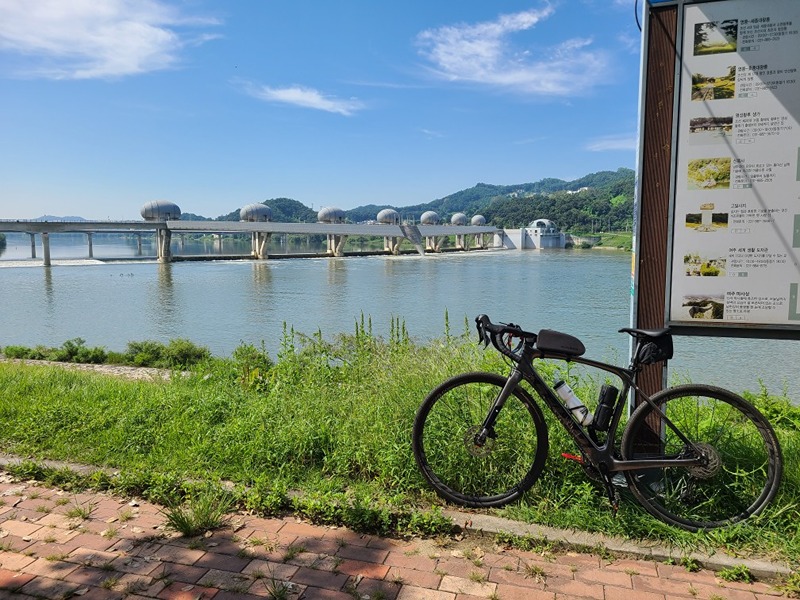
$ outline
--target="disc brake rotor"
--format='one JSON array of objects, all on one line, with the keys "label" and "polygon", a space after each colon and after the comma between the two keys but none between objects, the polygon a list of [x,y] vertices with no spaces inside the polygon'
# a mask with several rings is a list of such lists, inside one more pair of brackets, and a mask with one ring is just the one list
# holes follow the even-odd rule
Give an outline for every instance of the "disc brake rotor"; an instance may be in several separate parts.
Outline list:
[{"label": "disc brake rotor", "polygon": [[705,464],[687,467],[689,472],[693,477],[700,479],[709,479],[718,473],[722,466],[722,460],[717,450],[712,445],[705,443],[696,443],[695,445],[705,459]]},{"label": "disc brake rotor", "polygon": [[470,454],[477,457],[482,457],[486,456],[492,452],[495,440],[491,438],[487,438],[482,445],[478,445],[475,440],[481,429],[481,426],[478,425],[468,428],[464,436],[464,443],[465,447]]}]

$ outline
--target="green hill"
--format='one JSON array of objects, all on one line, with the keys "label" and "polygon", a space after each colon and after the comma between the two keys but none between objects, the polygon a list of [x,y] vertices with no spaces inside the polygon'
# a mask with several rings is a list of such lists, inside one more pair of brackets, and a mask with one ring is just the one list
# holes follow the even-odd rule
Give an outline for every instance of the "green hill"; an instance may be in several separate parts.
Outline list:
[{"label": "green hill", "polygon": [[[548,178],[536,182],[511,185],[497,185],[481,183],[428,203],[404,207],[370,204],[345,211],[346,219],[354,223],[374,220],[381,209],[390,208],[397,210],[404,220],[417,222],[425,211],[436,211],[444,223],[455,213],[460,211],[469,217],[481,213],[489,224],[507,228],[523,227],[538,217],[552,220],[564,231],[576,232],[619,231],[630,230],[632,223],[635,173],[632,169],[621,168],[616,171],[605,171],[589,174],[573,181]],[[274,222],[312,222],[316,220],[316,212],[297,201],[287,198],[276,198],[263,201],[272,209]],[[239,214],[237,210],[219,217],[215,220],[239,220]],[[204,219],[195,214],[188,219]]]}]

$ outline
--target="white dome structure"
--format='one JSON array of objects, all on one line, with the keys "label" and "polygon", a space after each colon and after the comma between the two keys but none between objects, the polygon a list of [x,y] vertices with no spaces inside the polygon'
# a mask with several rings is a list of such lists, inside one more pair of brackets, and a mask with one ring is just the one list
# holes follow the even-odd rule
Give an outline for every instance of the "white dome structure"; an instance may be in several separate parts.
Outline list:
[{"label": "white dome structure", "polygon": [[272,211],[270,207],[259,203],[251,204],[245,206],[240,209],[240,221],[249,222],[267,222],[272,220]]},{"label": "white dome structure", "polygon": [[327,223],[343,223],[345,215],[342,209],[335,207],[323,207],[318,213],[318,222]]},{"label": "white dome structure", "polygon": [[434,211],[426,211],[421,215],[420,220],[421,225],[436,225],[440,222],[440,218],[438,214]]},{"label": "white dome structure", "polygon": [[462,226],[467,225],[468,221],[467,216],[463,213],[458,212],[453,214],[451,218],[451,224],[453,225]]},{"label": "white dome structure", "polygon": [[529,224],[527,227],[537,229],[546,233],[554,233],[558,232],[558,228],[554,222],[548,219],[536,219]]},{"label": "white dome structure", "polygon": [[172,202],[164,200],[156,200],[145,203],[142,207],[140,211],[141,216],[147,221],[156,221],[179,220],[181,216],[181,210],[179,206]]},{"label": "white dome structure", "polygon": [[400,215],[395,209],[387,208],[380,211],[377,215],[376,219],[379,223],[384,224],[400,224]]},{"label": "white dome structure", "polygon": [[474,215],[471,220],[471,225],[476,226],[482,226],[486,225],[486,220],[484,216],[480,215]]}]

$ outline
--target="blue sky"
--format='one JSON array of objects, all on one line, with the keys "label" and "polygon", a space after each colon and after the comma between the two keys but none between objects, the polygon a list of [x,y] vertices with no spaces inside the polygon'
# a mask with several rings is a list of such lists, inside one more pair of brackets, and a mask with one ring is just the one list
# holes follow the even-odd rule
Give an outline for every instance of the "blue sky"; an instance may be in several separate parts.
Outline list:
[{"label": "blue sky", "polygon": [[430,201],[479,183],[514,184],[555,177],[569,180],[593,171],[635,166],[640,39],[631,0],[476,1],[274,0],[0,0],[0,219],[35,218],[42,215],[78,215],[93,219],[138,219],[142,204],[159,198],[176,202],[185,211],[215,218],[250,203],[288,196],[316,209],[329,205],[346,209],[365,204],[413,205]]}]

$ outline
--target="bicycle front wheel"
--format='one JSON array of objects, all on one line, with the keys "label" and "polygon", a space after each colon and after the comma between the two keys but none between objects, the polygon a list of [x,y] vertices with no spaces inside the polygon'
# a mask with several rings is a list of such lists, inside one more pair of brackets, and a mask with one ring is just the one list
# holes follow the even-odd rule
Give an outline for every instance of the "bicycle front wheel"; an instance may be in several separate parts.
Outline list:
[{"label": "bicycle front wheel", "polygon": [[730,525],[760,512],[774,496],[778,488],[782,472],[782,457],[778,441],[770,424],[753,406],[739,396],[721,388],[702,385],[683,385],[662,391],[652,397],[652,402],[665,413],[667,418],[692,444],[686,444],[664,421],[648,403],[644,403],[633,412],[622,437],[621,450],[624,459],[678,459],[702,457],[702,464],[690,466],[670,466],[656,469],[625,471],[630,490],[648,512],[670,524],[692,531]]},{"label": "bicycle front wheel", "polygon": [[490,373],[467,373],[450,379],[432,391],[420,407],[415,418],[413,430],[413,452],[422,474],[440,496],[451,502],[468,507],[497,507],[515,500],[531,487],[541,473],[547,454],[547,430],[541,410],[525,390],[517,386],[500,411],[490,436],[483,445],[476,444],[476,437],[495,400],[506,383],[506,378]]}]

